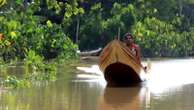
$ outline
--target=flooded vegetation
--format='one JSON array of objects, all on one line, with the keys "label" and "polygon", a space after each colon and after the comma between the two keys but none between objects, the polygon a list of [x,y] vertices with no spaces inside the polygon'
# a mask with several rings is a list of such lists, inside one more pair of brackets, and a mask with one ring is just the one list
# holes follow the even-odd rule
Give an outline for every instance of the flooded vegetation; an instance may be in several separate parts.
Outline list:
[{"label": "flooded vegetation", "polygon": [[[152,68],[149,75],[149,80],[146,81],[137,86],[124,87],[108,87],[102,73],[99,70],[97,63],[93,62],[93,63],[82,65],[84,64],[79,64],[79,67],[75,67],[67,68],[61,67],[60,74],[58,74],[58,79],[54,82],[43,82],[40,84],[35,85],[30,88],[16,89],[4,90],[0,89],[0,110],[15,110],[19,109],[32,110],[38,109],[45,110],[59,110],[57,109],[69,110],[127,110],[131,109],[136,110],[153,110],[151,109],[164,110],[171,109],[173,110],[178,109],[191,110],[193,109],[194,83],[193,76],[194,68],[192,67],[194,63],[194,58],[188,58],[186,59],[156,59],[151,59]],[[147,64],[146,60],[143,64]]]},{"label": "flooded vegetation", "polygon": [[[194,91],[194,58],[187,58],[194,55],[194,18],[193,14],[194,10],[194,0],[101,0],[0,0],[0,110],[114,110],[170,110],[192,110],[194,107],[193,103]],[[105,45],[115,39],[123,41],[125,33],[129,33],[133,36],[134,44],[137,44],[135,50],[141,50],[142,56],[150,59],[151,67],[150,73],[144,76],[149,79],[137,85],[125,87],[111,87],[106,84],[103,73],[99,70],[97,57],[82,57],[85,55],[93,55],[98,56]],[[144,61],[143,66],[147,65],[149,61]],[[175,58],[177,59],[162,59],[166,57]],[[80,62],[71,63],[71,61],[76,61],[80,59]],[[176,57],[182,57],[180,60]],[[136,48],[141,46],[141,49]]]}]

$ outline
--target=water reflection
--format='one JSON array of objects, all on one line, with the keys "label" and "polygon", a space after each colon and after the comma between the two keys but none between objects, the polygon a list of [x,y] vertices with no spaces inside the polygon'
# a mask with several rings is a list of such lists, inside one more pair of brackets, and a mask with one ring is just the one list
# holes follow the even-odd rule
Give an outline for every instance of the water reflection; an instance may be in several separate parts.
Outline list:
[{"label": "water reflection", "polygon": [[0,110],[95,110],[98,96],[101,94],[103,88],[98,83],[94,82],[89,83],[87,82],[75,82],[59,80],[48,85],[42,85],[38,87],[37,86],[32,88],[26,89],[11,90],[6,92],[0,92]]},{"label": "water reflection", "polygon": [[179,86],[182,86],[188,84],[193,84],[194,82],[193,77],[194,79],[194,69],[193,67],[194,63],[194,59],[182,59],[178,60],[171,60],[157,61],[153,61],[152,64],[152,68],[149,76],[150,76],[149,80],[147,81],[147,85],[146,85],[150,90],[151,92],[156,93],[160,93],[164,92],[170,88],[175,88]]},{"label": "water reflection", "polygon": [[145,82],[141,83],[141,85],[123,88],[119,87],[115,88],[107,86],[102,74],[98,71],[99,67],[95,65],[90,67],[82,67],[82,70],[86,69],[88,71],[93,73],[87,73],[80,71],[80,73],[72,79],[67,79],[67,74],[64,69],[63,75],[60,75],[60,78],[56,82],[46,83],[42,85],[31,87],[33,88],[24,89],[2,90],[0,88],[0,110],[170,110],[193,110],[194,108],[193,101],[194,103],[194,70],[193,66],[194,62],[194,59],[183,59],[179,60],[162,60],[151,61],[152,67],[149,80]]},{"label": "water reflection", "polygon": [[100,97],[98,106],[97,110],[140,110],[143,103],[144,96],[145,95],[141,94],[141,88],[139,87],[120,88],[114,88],[108,87],[104,89],[104,94]]}]

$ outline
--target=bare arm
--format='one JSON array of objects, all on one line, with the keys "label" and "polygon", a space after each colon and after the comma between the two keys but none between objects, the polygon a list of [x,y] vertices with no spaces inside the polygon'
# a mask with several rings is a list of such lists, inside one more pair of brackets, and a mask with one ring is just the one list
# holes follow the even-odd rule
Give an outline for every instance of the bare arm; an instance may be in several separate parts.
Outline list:
[{"label": "bare arm", "polygon": [[139,63],[146,72],[146,67],[147,69],[146,65],[145,68],[141,63],[141,51],[139,46],[137,44],[137,59]]},{"label": "bare arm", "polygon": [[139,46],[137,44],[137,48],[135,49],[137,49],[137,53],[136,57],[139,63],[141,64],[141,51]]}]

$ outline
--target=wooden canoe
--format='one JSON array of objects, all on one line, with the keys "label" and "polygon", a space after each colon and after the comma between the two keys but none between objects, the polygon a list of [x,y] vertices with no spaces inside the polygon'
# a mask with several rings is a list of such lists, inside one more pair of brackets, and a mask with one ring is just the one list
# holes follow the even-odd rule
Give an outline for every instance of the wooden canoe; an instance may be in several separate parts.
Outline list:
[{"label": "wooden canoe", "polygon": [[105,80],[111,85],[128,85],[140,82],[144,80],[143,76],[142,78],[141,76],[145,75],[145,71],[143,71],[143,68],[140,62],[139,63],[135,57],[134,57],[130,51],[130,50],[123,42],[116,40],[114,40],[109,43],[105,47],[101,53],[99,57],[99,66],[100,70],[104,73]]}]

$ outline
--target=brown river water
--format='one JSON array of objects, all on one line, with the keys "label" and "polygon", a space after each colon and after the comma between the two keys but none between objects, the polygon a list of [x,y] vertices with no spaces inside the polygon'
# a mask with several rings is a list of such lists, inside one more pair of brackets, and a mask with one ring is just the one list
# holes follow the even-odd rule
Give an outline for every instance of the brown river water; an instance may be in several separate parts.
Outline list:
[{"label": "brown river water", "polygon": [[[37,84],[30,88],[15,89],[7,90],[0,90],[0,110],[194,110],[194,58],[187,58],[185,59],[151,59],[151,70],[149,76],[149,80],[146,81],[137,86],[125,87],[107,87],[103,75],[99,70],[97,65],[97,61],[93,63],[87,67],[77,67],[77,74],[72,78],[66,78],[64,74],[59,75],[58,81],[46,83],[45,81],[43,84]],[[65,74],[72,74],[65,71],[65,70],[60,72]],[[142,63],[146,65],[146,61]]]}]

